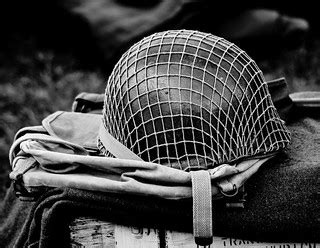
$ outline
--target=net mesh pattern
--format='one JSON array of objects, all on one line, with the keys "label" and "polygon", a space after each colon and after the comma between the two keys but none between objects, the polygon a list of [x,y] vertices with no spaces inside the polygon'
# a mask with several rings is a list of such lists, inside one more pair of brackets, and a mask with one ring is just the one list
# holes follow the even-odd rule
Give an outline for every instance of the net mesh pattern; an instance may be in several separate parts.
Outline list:
[{"label": "net mesh pattern", "polygon": [[[290,134],[280,118],[273,104],[261,71],[253,60],[242,50],[235,45],[222,38],[209,34],[196,31],[182,30],[174,30],[152,34],[133,45],[119,60],[109,78],[106,88],[103,115],[103,124],[107,131],[114,137],[144,160],[167,165],[176,168],[187,170],[195,168],[210,168],[223,163],[229,163],[242,158],[272,153],[286,147],[290,140]],[[107,151],[99,141],[99,147],[104,154],[108,155]]]}]

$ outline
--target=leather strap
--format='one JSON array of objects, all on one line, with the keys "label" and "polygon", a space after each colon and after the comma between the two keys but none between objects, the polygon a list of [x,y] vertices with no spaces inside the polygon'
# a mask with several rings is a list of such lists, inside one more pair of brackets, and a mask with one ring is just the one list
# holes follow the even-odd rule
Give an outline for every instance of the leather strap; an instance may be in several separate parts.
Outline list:
[{"label": "leather strap", "polygon": [[103,145],[106,150],[107,150],[117,158],[134,160],[143,161],[140,157],[133,152],[117,140],[106,130],[103,123],[101,123],[99,131],[99,138]]},{"label": "leather strap", "polygon": [[195,239],[196,244],[203,246],[209,245],[213,242],[212,223],[212,202],[211,181],[209,172],[204,170],[197,171],[190,171],[192,183],[193,207],[193,232]]}]

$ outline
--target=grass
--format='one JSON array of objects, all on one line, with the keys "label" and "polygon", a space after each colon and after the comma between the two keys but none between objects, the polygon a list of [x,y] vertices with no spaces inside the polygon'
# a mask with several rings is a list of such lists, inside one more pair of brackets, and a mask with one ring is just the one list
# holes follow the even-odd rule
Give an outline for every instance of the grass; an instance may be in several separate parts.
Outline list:
[{"label": "grass", "polygon": [[107,76],[102,73],[100,69],[90,69],[84,68],[81,62],[71,53],[60,53],[47,48],[38,48],[35,37],[31,37],[21,42],[15,42],[15,38],[10,40],[11,50],[2,50],[0,54],[0,59],[2,66],[0,70],[0,160],[1,164],[0,169],[0,193],[2,188],[7,180],[7,174],[10,169],[8,161],[8,153],[15,134],[21,128],[27,126],[40,125],[43,118],[52,113],[58,110],[63,110],[70,111],[73,99],[79,93],[84,91],[101,93],[104,92],[104,87]]}]

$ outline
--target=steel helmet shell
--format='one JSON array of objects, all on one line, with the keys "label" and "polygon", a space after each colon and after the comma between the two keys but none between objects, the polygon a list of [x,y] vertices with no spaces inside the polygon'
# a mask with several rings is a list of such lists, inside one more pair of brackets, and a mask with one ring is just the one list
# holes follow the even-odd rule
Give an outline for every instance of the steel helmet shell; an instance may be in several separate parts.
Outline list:
[{"label": "steel helmet shell", "polygon": [[[262,73],[255,62],[242,50],[234,44],[222,38],[206,33],[187,30],[173,30],[153,34],[136,43],[123,55],[115,66],[107,82],[103,114],[103,125],[106,131],[144,160],[168,165],[177,168],[186,170],[194,168],[209,168],[224,163],[230,163],[247,157],[262,156],[276,152],[286,147],[290,140],[290,133],[279,116],[273,104],[265,81]],[[106,154],[108,149],[99,141],[99,146],[102,152]]]}]

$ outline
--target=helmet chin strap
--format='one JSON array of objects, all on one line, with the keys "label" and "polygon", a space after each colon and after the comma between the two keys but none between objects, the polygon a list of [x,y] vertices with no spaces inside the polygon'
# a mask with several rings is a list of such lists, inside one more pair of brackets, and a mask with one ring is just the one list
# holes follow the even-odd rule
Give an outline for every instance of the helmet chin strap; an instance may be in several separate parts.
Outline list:
[{"label": "helmet chin strap", "polygon": [[128,148],[113,137],[107,130],[104,126],[103,122],[102,121],[99,130],[99,138],[103,145],[106,150],[107,150],[113,155],[117,158],[134,160],[143,161],[142,159]]}]

